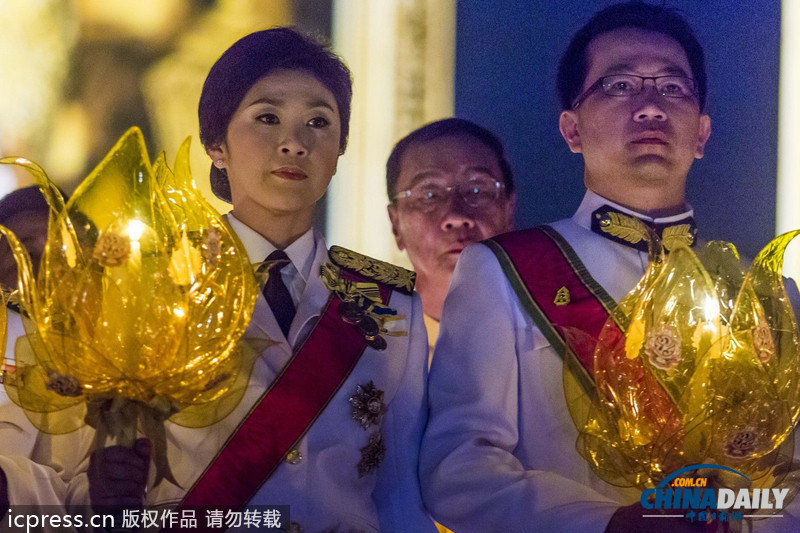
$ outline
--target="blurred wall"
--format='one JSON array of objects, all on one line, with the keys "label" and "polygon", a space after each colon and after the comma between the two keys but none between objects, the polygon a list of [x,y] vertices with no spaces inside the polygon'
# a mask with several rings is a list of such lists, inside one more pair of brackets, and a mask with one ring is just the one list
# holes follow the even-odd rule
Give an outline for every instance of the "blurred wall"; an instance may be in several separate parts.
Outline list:
[{"label": "blurred wall", "polygon": [[[163,149],[171,165],[179,145],[188,135],[194,138],[191,151],[193,173],[200,188],[219,209],[226,210],[230,207],[211,195],[207,177],[211,164],[198,140],[197,103],[206,73],[221,53],[239,38],[255,30],[292,22],[294,6],[304,16],[316,13],[308,0],[83,0],[0,0],[0,71],[4,72],[0,88],[0,156],[22,155],[42,165],[54,181],[69,193],[101,160],[129,127],[136,125],[143,131],[152,159]],[[0,167],[0,195],[32,182],[27,173],[15,167]],[[314,4],[330,12],[330,2],[314,0]],[[320,17],[322,26],[330,26],[329,13]]]},{"label": "blurred wall", "polygon": [[[456,115],[477,121],[499,134],[506,144],[518,181],[517,228],[569,216],[580,202],[583,193],[581,156],[569,152],[556,127],[560,111],[555,90],[556,65],[572,34],[596,11],[615,2],[609,1],[561,0],[557,2],[538,0],[499,2],[488,0],[462,0],[457,3],[457,27],[455,101]],[[679,8],[692,25],[706,53],[709,84],[707,111],[712,116],[712,134],[703,159],[696,162],[689,176],[689,198],[704,237],[732,240],[744,254],[753,255],[774,235],[777,143],[777,110],[780,27],[780,0],[665,0],[664,5]]]},{"label": "blurred wall", "polygon": [[[143,128],[152,153],[165,148],[170,161],[184,136],[193,135],[193,170],[199,184],[207,189],[208,161],[196,139],[196,104],[200,86],[210,65],[229,44],[248,31],[290,21],[324,35],[329,32],[332,0],[149,0],[137,3],[97,0],[45,0],[32,4],[23,0],[0,0],[1,23],[0,66],[16,75],[7,77],[6,89],[21,88],[0,102],[0,115],[7,126],[0,136],[0,155],[24,155],[42,164],[68,192],[96,165],[126,128],[135,123]],[[583,191],[581,157],[568,151],[556,128],[559,110],[555,89],[556,64],[571,34],[596,11],[612,1],[460,0],[456,3],[455,114],[484,124],[504,138],[519,183],[518,228],[570,215],[579,202]],[[707,53],[709,77],[708,111],[712,117],[712,136],[703,159],[695,164],[689,178],[689,195],[706,238],[724,238],[735,241],[745,253],[752,255],[774,234],[780,0],[664,0],[664,4],[681,9],[694,27]],[[38,103],[28,119],[12,124],[7,113],[18,113],[24,102]],[[366,31],[361,20],[351,18],[340,26],[349,32]],[[0,192],[12,180],[7,167],[0,176]],[[48,80],[46,86],[27,81],[27,73]],[[47,98],[27,88],[47,88]],[[409,7],[426,2],[409,0],[398,3]],[[371,134],[385,122],[371,122]],[[43,65],[27,58],[48,58]],[[381,170],[372,179],[383,180]]]}]

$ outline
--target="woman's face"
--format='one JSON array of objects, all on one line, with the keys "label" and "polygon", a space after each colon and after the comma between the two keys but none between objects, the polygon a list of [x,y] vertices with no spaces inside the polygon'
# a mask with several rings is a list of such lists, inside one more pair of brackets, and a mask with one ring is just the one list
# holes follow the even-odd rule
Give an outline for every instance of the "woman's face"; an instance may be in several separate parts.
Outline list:
[{"label": "woman's face", "polygon": [[246,224],[248,219],[257,220],[268,213],[274,216],[298,214],[311,216],[316,203],[324,194],[337,167],[340,136],[340,121],[337,103],[332,93],[309,72],[301,70],[276,70],[258,80],[245,95],[229,123],[225,140],[217,147],[207,150],[215,164],[227,170],[235,215]]}]

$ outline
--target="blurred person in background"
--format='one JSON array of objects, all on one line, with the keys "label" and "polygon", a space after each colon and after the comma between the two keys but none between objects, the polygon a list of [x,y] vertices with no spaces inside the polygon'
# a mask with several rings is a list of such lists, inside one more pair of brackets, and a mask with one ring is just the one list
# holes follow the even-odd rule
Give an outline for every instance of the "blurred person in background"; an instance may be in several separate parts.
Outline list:
[{"label": "blurred person in background", "polygon": [[[37,186],[30,186],[13,191],[0,200],[0,224],[10,229],[17,237],[30,254],[34,272],[38,274],[38,269],[47,239],[47,232],[49,217],[49,207]],[[7,291],[15,290],[17,286],[17,267],[7,240],[3,238],[0,242],[0,286]]]}]

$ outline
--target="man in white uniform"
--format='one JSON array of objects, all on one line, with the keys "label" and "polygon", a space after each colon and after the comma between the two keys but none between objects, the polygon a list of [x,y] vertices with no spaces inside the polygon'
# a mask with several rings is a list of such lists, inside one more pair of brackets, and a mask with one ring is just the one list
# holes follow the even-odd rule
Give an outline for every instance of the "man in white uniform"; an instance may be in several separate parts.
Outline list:
[{"label": "man in white uniform", "polygon": [[[562,382],[562,346],[544,322],[536,322],[520,293],[518,280],[510,281],[496,248],[489,243],[467,247],[459,260],[443,310],[441,329],[431,368],[429,393],[430,413],[420,458],[423,499],[436,520],[456,531],[583,531],[691,531],[703,527],[682,518],[643,518],[639,491],[618,489],[598,479],[576,449],[577,431],[568,413]],[[560,130],[571,151],[584,157],[586,194],[574,216],[545,227],[543,235],[582,279],[600,307],[608,308],[630,291],[643,274],[648,262],[645,242],[631,243],[603,230],[614,217],[631,215],[659,231],[679,224],[687,241],[696,241],[693,213],[685,198],[686,178],[694,158],[701,158],[710,133],[710,117],[703,113],[706,85],[703,52],[687,23],[671,9],[634,2],[612,6],[598,13],[573,38],[560,63],[558,82],[561,101]],[[569,293],[554,273],[553,264],[532,250],[532,230],[509,234],[495,241],[514,245],[534,278],[553,285],[543,302],[557,311],[569,308]],[[758,524],[760,528],[790,529],[793,518],[785,511],[785,517]]]}]

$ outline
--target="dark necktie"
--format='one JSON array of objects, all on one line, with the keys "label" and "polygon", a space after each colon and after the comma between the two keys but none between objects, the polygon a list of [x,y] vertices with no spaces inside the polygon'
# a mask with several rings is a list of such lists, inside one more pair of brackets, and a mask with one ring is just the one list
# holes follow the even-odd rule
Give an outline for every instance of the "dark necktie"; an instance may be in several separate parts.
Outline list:
[{"label": "dark necktie", "polygon": [[290,293],[283,281],[281,274],[281,270],[291,261],[283,250],[276,250],[267,257],[260,270],[268,269],[268,279],[262,290],[263,294],[275,317],[285,337],[288,339],[288,334],[295,312],[295,307]]}]

